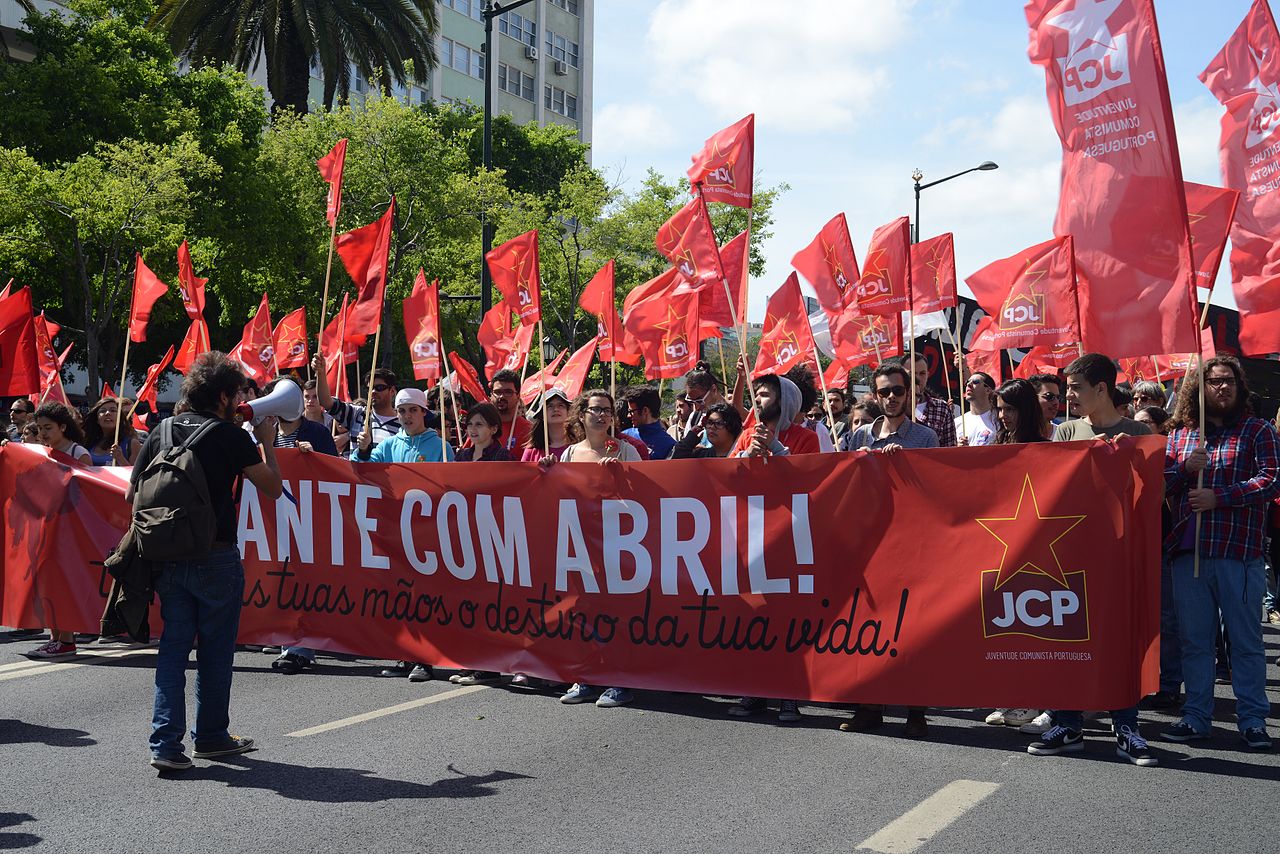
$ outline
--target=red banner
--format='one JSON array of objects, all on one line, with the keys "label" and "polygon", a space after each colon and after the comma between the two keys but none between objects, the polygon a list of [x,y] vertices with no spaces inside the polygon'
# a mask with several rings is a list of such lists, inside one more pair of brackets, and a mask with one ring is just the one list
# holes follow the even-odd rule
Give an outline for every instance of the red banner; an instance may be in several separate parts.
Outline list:
[{"label": "red banner", "polygon": [[911,246],[910,251],[912,271],[911,277],[912,289],[912,310],[917,315],[929,313],[955,306],[957,301],[957,284],[953,233],[944,233]]},{"label": "red banner", "polygon": [[194,321],[202,319],[203,312],[206,302],[205,289],[208,279],[195,276],[187,242],[185,239],[177,249],[177,255],[179,278],[178,290],[188,317]]},{"label": "red banner", "polygon": [[655,245],[664,256],[669,259],[683,277],[698,285],[717,285],[724,277],[715,236],[702,195],[696,196],[660,226],[655,237]]},{"label": "red banner", "polygon": [[274,335],[270,315],[268,295],[264,292],[259,308],[252,319],[245,325],[241,341],[232,350],[228,355],[239,363],[246,376],[262,386],[277,374]]},{"label": "red banner", "polygon": [[305,308],[299,308],[284,316],[276,326],[273,335],[273,343],[278,369],[305,367],[309,361],[305,312]]},{"label": "red banner", "polygon": [[39,392],[41,383],[35,340],[36,334],[30,287],[25,287],[0,299],[0,396],[24,395]]},{"label": "red banner", "polygon": [[346,319],[348,336],[374,335],[381,321],[385,291],[387,283],[389,254],[395,214],[395,200],[394,195],[387,210],[381,218],[372,223],[337,236],[335,249],[356,287],[356,299],[351,305]]},{"label": "red banner", "polygon": [[317,167],[321,176],[329,186],[326,203],[326,218],[331,227],[335,227],[341,208],[343,177],[348,139],[344,138],[338,141],[327,155],[317,160]]},{"label": "red banner", "polygon": [[154,303],[167,292],[167,285],[146,266],[141,255],[136,253],[129,328],[129,336],[132,343],[146,342],[146,329]]},{"label": "red banner", "polygon": [[1049,105],[1063,148],[1061,187],[1055,234],[1075,237],[1082,322],[1085,348],[1117,358],[1194,349],[1196,318],[1191,285],[1193,272],[1182,174],[1162,55],[1152,0],[1031,0],[1026,4],[1031,60],[1045,69]]},{"label": "red banner", "polygon": [[831,321],[830,332],[833,346],[839,359],[850,367],[869,364],[877,365],[886,359],[903,355],[901,324],[898,317],[868,316],[858,315],[854,306],[850,306],[844,313]]},{"label": "red banner", "polygon": [[1280,351],[1280,258],[1275,237],[1280,227],[1280,138],[1275,133],[1280,124],[1280,33],[1266,0],[1255,0],[1247,16],[1200,77],[1226,109],[1221,126],[1220,159],[1224,185],[1241,193],[1230,235],[1232,246],[1230,258],[1235,299],[1240,311],[1240,346],[1246,356]]},{"label": "red banner", "polygon": [[1238,205],[1240,194],[1234,190],[1184,181],[1197,287],[1212,289]]},{"label": "red banner", "polygon": [[[289,497],[267,504],[246,484],[238,518],[247,579],[239,640],[248,643],[292,643],[353,654],[533,675],[562,681],[711,694],[789,697],[825,702],[888,702],[921,705],[1123,708],[1156,689],[1163,439],[1146,437],[1112,444],[1090,442],[740,460],[594,465],[477,464],[460,476],[451,464],[356,465],[326,456],[278,452]],[[11,444],[0,450],[0,495],[5,496],[3,624],[96,632],[108,584],[99,563],[128,521],[124,471],[51,463],[44,450]],[[951,536],[920,537],[925,519]]]}]

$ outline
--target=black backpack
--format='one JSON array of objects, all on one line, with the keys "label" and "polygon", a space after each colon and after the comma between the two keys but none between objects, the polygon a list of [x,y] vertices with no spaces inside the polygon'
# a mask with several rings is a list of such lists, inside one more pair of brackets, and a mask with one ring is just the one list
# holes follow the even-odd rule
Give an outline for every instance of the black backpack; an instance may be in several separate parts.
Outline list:
[{"label": "black backpack", "polygon": [[132,522],[139,554],[149,561],[164,561],[208,554],[215,538],[216,522],[204,469],[192,451],[193,446],[220,422],[216,419],[206,420],[180,445],[173,444],[173,417],[161,422],[160,449],[134,481]]}]

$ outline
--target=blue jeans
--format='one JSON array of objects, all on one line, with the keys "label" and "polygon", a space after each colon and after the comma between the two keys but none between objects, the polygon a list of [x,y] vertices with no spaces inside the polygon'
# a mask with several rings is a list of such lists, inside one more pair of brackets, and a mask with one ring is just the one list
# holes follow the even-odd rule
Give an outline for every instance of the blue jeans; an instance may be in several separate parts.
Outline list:
[{"label": "blue jeans", "polygon": [[1159,691],[1180,694],[1183,679],[1181,649],[1177,611],[1173,591],[1171,558],[1164,557],[1161,564],[1160,663]]},{"label": "blue jeans", "polygon": [[1265,691],[1265,657],[1260,619],[1260,607],[1265,585],[1264,561],[1260,558],[1247,561],[1201,557],[1199,578],[1194,577],[1194,560],[1190,553],[1173,559],[1173,579],[1183,654],[1183,672],[1186,685],[1186,699],[1182,712],[1184,722],[1200,733],[1208,733],[1211,727],[1214,700],[1215,638],[1219,620],[1230,638],[1232,688],[1237,701],[1237,720],[1240,731],[1264,726],[1269,704]]},{"label": "blue jeans", "polygon": [[159,563],[156,584],[164,625],[157,656],[152,731],[149,742],[153,756],[171,757],[181,752],[186,724],[185,673],[192,647],[197,638],[196,723],[191,735],[197,746],[220,743],[229,737],[229,707],[233,660],[245,579],[237,549],[220,550],[200,558]]},{"label": "blue jeans", "polygon": [[[1125,709],[1111,711],[1111,715],[1114,729],[1118,732],[1122,726],[1127,726],[1136,733],[1138,729],[1138,714],[1136,705]],[[1076,710],[1058,710],[1054,712],[1054,723],[1073,730],[1080,731],[1083,727],[1083,712]]]}]

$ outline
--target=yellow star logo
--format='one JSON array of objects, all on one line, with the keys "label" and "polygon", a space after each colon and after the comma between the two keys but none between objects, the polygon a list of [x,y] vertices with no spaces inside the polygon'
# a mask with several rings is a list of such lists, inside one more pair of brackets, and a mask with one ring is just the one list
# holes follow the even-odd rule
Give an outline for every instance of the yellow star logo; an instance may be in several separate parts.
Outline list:
[{"label": "yellow star logo", "polygon": [[685,336],[684,325],[685,319],[673,304],[669,304],[666,317],[662,322],[655,324],[655,328],[662,330],[664,334],[662,339],[664,348],[676,342],[684,340]]},{"label": "yellow star logo", "polygon": [[[1041,269],[1032,270],[1033,261],[1028,261],[1025,269],[1002,308],[997,322],[1002,330],[1016,329],[1031,326],[1045,326],[1047,321],[1045,310],[1045,297],[1035,292],[1035,287],[1049,272],[1047,264]],[[1019,315],[1015,315],[1012,310],[1022,305],[1026,309]]]},{"label": "yellow star logo", "polygon": [[848,275],[838,254],[837,247],[834,243],[830,244],[820,237],[825,262],[832,278],[842,293],[848,287],[850,280]]},{"label": "yellow star logo", "polygon": [[1012,517],[976,519],[978,523],[1004,546],[995,588],[999,587],[1019,572],[1035,572],[1052,578],[1064,587],[1068,587],[1063,568],[1055,547],[1058,542],[1085,519],[1086,515],[1045,516],[1041,513],[1029,473],[1025,478],[1015,511]]}]

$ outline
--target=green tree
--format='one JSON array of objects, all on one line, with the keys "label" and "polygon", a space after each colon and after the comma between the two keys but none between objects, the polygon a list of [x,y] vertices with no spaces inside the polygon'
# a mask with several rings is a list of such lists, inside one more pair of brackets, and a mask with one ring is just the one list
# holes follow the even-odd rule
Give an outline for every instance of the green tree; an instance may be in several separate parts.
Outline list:
[{"label": "green tree", "polygon": [[289,110],[300,115],[309,112],[310,67],[319,65],[323,78],[323,102],[327,110],[333,106],[335,97],[348,98],[353,68],[361,78],[395,82],[402,86],[411,81],[422,84],[437,63],[434,43],[440,28],[435,0],[376,0],[367,3],[350,0],[288,0],[281,2],[257,0],[161,0],[150,24],[165,33],[172,50],[196,63],[227,63],[242,71],[251,71],[265,61],[268,89],[273,100],[272,111]]}]

